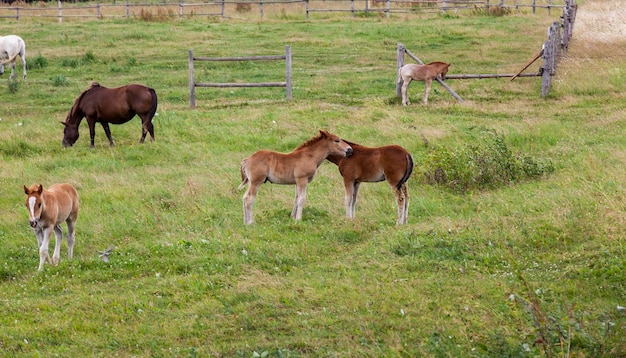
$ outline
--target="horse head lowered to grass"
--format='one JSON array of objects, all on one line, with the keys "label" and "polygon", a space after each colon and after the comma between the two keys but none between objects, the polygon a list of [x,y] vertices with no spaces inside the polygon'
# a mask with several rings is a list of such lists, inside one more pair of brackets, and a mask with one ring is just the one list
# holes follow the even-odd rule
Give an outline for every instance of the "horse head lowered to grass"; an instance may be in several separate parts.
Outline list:
[{"label": "horse head lowered to grass", "polygon": [[449,68],[450,64],[443,62],[432,62],[430,63],[421,65],[415,64],[406,64],[399,69],[400,75],[398,78],[398,82],[402,82],[401,92],[402,94],[402,104],[406,106],[410,104],[407,91],[408,91],[408,87],[412,80],[425,81],[425,88],[423,100],[423,104],[426,105],[428,101],[428,97],[433,79],[436,79],[440,74],[442,80],[444,80]]},{"label": "horse head lowered to grass", "polygon": [[[40,256],[39,271],[43,271],[44,261],[57,265],[60,259],[60,250],[62,238],[62,229],[60,225],[64,220],[68,228],[67,238],[68,248],[68,258],[72,258],[75,239],[75,225],[78,217],[79,201],[78,194],[76,190],[72,185],[64,183],[51,185],[47,190],[41,185],[33,185],[29,187],[24,186],[24,191],[27,196],[25,204],[29,214],[29,219],[30,225],[33,229],[38,241],[38,245]],[[56,238],[55,248],[51,261],[48,252],[50,237],[53,230]]]},{"label": "horse head lowered to grass", "polygon": [[138,84],[133,84],[116,88],[106,88],[95,82],[76,99],[64,122],[60,122],[65,126],[64,132],[63,147],[73,146],[79,136],[78,128],[83,118],[87,119],[90,132],[91,147],[94,148],[95,124],[100,123],[103,128],[111,146],[115,146],[108,124],[122,124],[127,122],[137,115],[142,119],[142,135],[139,142],[143,143],[147,134],[150,133],[151,141],[154,141],[154,133],[152,121],[157,109],[157,96],[154,89]]},{"label": "horse head lowered to grass", "polygon": [[243,160],[240,168],[242,180],[239,189],[250,183],[243,197],[244,224],[248,225],[253,223],[252,205],[261,185],[266,182],[278,184],[296,184],[296,195],[291,215],[294,220],[301,220],[303,207],[306,199],[306,187],[312,180],[320,164],[330,155],[344,157],[352,155],[352,148],[337,136],[321,129],[319,135],[308,140],[289,153],[285,154],[266,150],[259,150]]},{"label": "horse head lowered to grass", "polygon": [[367,147],[348,141],[344,141],[352,147],[354,153],[349,157],[330,155],[327,159],[337,165],[344,182],[345,195],[346,217],[353,219],[355,215],[355,209],[360,183],[365,182],[378,182],[386,180],[392,188],[398,205],[398,212],[397,225],[406,224],[408,215],[409,201],[408,187],[406,183],[412,173],[414,164],[411,154],[399,145],[390,145],[379,147]]}]

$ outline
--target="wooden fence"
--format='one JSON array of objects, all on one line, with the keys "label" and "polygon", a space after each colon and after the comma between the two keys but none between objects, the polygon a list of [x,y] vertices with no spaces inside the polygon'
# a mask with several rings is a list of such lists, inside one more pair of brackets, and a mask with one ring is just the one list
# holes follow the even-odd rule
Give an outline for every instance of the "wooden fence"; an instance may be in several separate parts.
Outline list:
[{"label": "wooden fence", "polygon": [[[291,79],[292,71],[292,63],[291,48],[288,44],[285,49],[285,55],[265,56],[237,57],[212,58],[204,57],[194,57],[193,52],[190,48],[189,53],[189,78],[190,100],[190,108],[195,108],[195,87],[219,87],[223,88],[228,87],[286,87],[286,96],[287,100],[292,99],[292,83]],[[249,83],[199,83],[194,81],[194,61],[262,61],[265,60],[285,60],[286,64],[286,82],[271,82]]]},{"label": "wooden fence", "polygon": [[56,19],[62,23],[64,18],[79,19],[136,17],[145,19],[178,18],[199,16],[249,18],[262,18],[273,9],[276,16],[303,14],[307,20],[312,13],[327,13],[334,12],[349,13],[353,17],[357,15],[384,15],[388,17],[396,13],[441,13],[467,11],[484,11],[492,13],[499,11],[520,11],[530,8],[534,14],[538,9],[545,9],[549,12],[556,8],[563,8],[562,0],[222,0],[212,1],[192,0],[188,2],[141,2],[134,0],[88,3],[78,4],[59,1],[55,2],[40,2],[27,5],[17,1],[15,6],[0,6],[0,18],[13,19],[17,20],[30,17]]},{"label": "wooden fence", "polygon": [[[554,21],[548,29],[548,38],[544,43],[539,53],[526,63],[517,73],[511,74],[474,74],[446,75],[446,79],[475,79],[498,78],[509,78],[513,80],[518,77],[542,77],[542,98],[548,95],[553,77],[556,75],[556,70],[559,59],[567,52],[569,41],[571,40],[577,7],[573,0],[565,0],[565,5],[561,18],[561,22]],[[403,44],[398,43],[397,48],[397,66],[396,89],[396,96],[401,98],[401,92],[400,69],[404,64],[404,55],[408,55],[420,64],[424,64],[421,60],[406,49]],[[540,57],[543,58],[543,63],[538,72],[527,74],[521,73]],[[458,100],[463,102],[462,98],[457,94],[438,76],[436,80]]]}]

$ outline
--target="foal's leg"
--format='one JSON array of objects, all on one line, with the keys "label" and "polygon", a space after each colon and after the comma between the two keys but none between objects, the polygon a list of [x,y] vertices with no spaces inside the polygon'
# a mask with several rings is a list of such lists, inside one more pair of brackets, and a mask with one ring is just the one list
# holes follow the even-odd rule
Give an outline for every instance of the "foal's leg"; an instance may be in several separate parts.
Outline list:
[{"label": "foal's leg", "polygon": [[112,137],[108,122],[100,122],[103,128],[111,146],[115,146],[115,144],[112,138]]},{"label": "foal's leg", "polygon": [[425,82],[425,89],[423,101],[423,104],[426,105],[428,101],[428,97],[430,90],[432,82],[432,79],[426,79]]},{"label": "foal's leg", "polygon": [[38,249],[40,249],[43,242],[44,234],[43,236],[43,231],[40,229],[34,229],[36,237],[37,237],[38,243]]},{"label": "foal's leg", "polygon": [[54,232],[56,239],[55,243],[55,247],[52,258],[52,262],[55,266],[59,263],[60,259],[60,253],[61,243],[63,235],[62,229],[60,225],[55,225],[54,228]]},{"label": "foal's leg", "polygon": [[50,263],[51,261],[48,253],[48,249],[50,237],[52,231],[52,227],[48,227],[42,230],[43,238],[42,243],[39,248],[40,260],[38,271],[43,271],[44,262],[47,261]]},{"label": "foal's leg", "polygon": [[243,197],[243,201],[244,223],[245,225],[249,225],[253,223],[253,217],[252,206],[261,184],[254,182],[250,181],[249,186]]},{"label": "foal's leg", "polygon": [[403,79],[403,83],[401,88],[402,98],[402,104],[405,106],[409,105],[410,103],[408,96],[408,87],[411,81],[411,78],[406,78],[408,79]]},{"label": "foal's leg", "polygon": [[68,244],[68,258],[71,259],[73,255],[73,249],[75,241],[75,222],[70,218],[69,217],[66,221],[68,228],[67,240]]},{"label": "foal's leg", "polygon": [[291,217],[296,220],[300,220],[302,216],[303,207],[305,203],[306,199],[306,189],[308,182],[308,178],[297,178],[296,181],[296,196],[294,202],[294,206],[292,210]]},{"label": "foal's leg", "polygon": [[350,180],[345,180],[344,178],[345,196],[344,201],[345,205],[346,217],[349,218],[354,218],[351,214],[352,201],[354,196],[353,194],[354,190],[354,182]]},{"label": "foal's leg", "polygon": [[394,196],[395,196],[398,208],[397,210],[398,216],[396,223],[396,225],[400,225],[405,223],[404,220],[404,213],[405,201],[406,201],[403,195],[402,189],[399,189],[395,187],[393,188],[394,192]]},{"label": "foal's leg", "polygon": [[354,218],[355,218],[355,213],[357,201],[357,198],[360,187],[361,182],[356,182],[354,185],[354,189],[353,194],[351,212],[351,217]]}]

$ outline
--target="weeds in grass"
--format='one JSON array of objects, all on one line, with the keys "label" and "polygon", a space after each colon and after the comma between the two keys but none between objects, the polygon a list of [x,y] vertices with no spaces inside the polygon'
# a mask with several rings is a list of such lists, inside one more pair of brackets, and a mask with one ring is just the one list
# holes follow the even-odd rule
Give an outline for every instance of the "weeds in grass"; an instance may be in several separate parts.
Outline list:
[{"label": "weeds in grass", "polygon": [[472,15],[477,16],[492,16],[497,17],[511,15],[511,9],[503,6],[495,6],[483,7],[475,6],[472,11]]},{"label": "weeds in grass", "polygon": [[9,79],[8,82],[8,91],[11,93],[16,93],[19,91],[20,85],[19,81],[15,79]]},{"label": "weeds in grass", "polygon": [[487,189],[510,184],[528,178],[534,178],[554,172],[554,166],[550,160],[535,159],[530,156],[518,154],[514,155],[507,145],[504,137],[493,130],[481,127],[474,127],[471,134],[472,140],[465,147],[455,148],[440,147],[434,149],[427,141],[426,144],[430,150],[427,156],[423,171],[427,183],[446,186],[456,191],[463,192],[474,189]]},{"label": "weeds in grass", "polygon": [[65,67],[75,68],[79,67],[80,63],[80,60],[76,58],[63,58],[62,61],[62,66]]},{"label": "weeds in grass", "polygon": [[81,59],[82,63],[94,63],[97,61],[95,56],[92,51],[88,51],[83,55]]},{"label": "weeds in grass", "polygon": [[63,75],[61,74],[57,74],[52,77],[51,78],[52,85],[56,87],[64,86],[68,84],[69,83],[68,79]]},{"label": "weeds in grass", "polygon": [[165,22],[174,17],[175,15],[174,11],[171,9],[166,10],[160,7],[156,9],[156,13],[154,13],[150,10],[142,8],[140,11],[139,15],[134,17],[137,19],[148,22]]},{"label": "weeds in grass", "polygon": [[40,54],[36,55],[38,56],[33,57],[33,59],[28,61],[28,68],[31,69],[42,69],[48,66],[48,59]]},{"label": "weeds in grass", "polygon": [[252,4],[250,3],[237,3],[236,6],[236,12],[243,13],[250,12],[252,8]]}]

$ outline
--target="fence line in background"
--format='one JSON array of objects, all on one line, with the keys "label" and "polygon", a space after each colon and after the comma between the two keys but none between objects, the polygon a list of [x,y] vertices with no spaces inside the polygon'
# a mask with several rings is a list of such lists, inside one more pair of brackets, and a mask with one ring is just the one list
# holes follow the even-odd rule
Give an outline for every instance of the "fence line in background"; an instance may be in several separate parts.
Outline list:
[{"label": "fence line in background", "polygon": [[[565,4],[561,18],[561,22],[556,21],[552,23],[548,29],[548,38],[544,43],[540,52],[526,64],[515,74],[472,74],[446,75],[446,79],[474,79],[497,78],[509,78],[512,80],[518,77],[542,77],[542,90],[541,94],[544,98],[549,92],[553,76],[556,76],[556,68],[559,60],[567,51],[572,36],[573,26],[575,19],[577,7],[573,0],[565,0]],[[397,43],[397,66],[396,89],[396,96],[401,98],[401,83],[399,79],[400,68],[404,65],[404,54],[408,55],[420,64],[423,64],[421,60],[409,52],[402,43]],[[526,74],[521,73],[540,57],[544,59],[538,73]],[[453,95],[458,100],[462,102],[461,98],[437,76],[437,81]]]},{"label": "fence line in background", "polygon": [[[195,108],[195,87],[218,87],[222,88],[227,87],[286,87],[286,96],[287,100],[292,99],[292,83],[291,79],[292,71],[292,62],[291,49],[290,45],[286,45],[285,50],[285,55],[267,56],[235,57],[212,58],[202,57],[194,57],[193,52],[190,48],[189,53],[189,78],[190,100],[190,108]],[[259,61],[262,60],[285,60],[286,64],[286,82],[272,82],[250,83],[199,83],[194,81],[194,61]]]},{"label": "fence line in background", "polygon": [[[553,0],[549,0],[544,4],[538,4],[536,0],[517,0],[511,5],[511,0],[453,0],[296,0],[253,0],[247,1],[223,0],[193,3],[169,3],[165,2],[152,4],[132,3],[128,0],[123,3],[103,3],[99,2],[91,5],[64,4],[59,0],[56,7],[22,6],[0,6],[0,18],[12,18],[18,20],[23,17],[58,18],[59,23],[65,18],[93,18],[138,16],[130,10],[140,7],[146,16],[169,17],[202,16],[230,17],[239,16],[253,10],[251,6],[257,6],[260,18],[264,18],[264,7],[277,5],[282,6],[303,4],[306,20],[311,13],[349,12],[353,18],[356,14],[383,13],[388,17],[394,13],[445,13],[449,11],[478,10],[492,11],[531,8],[533,13],[540,9],[563,8],[567,5],[553,4]],[[103,9],[113,9],[110,14],[103,15]],[[226,14],[227,6],[236,13]],[[330,4],[338,5],[334,8],[330,8]]]}]

